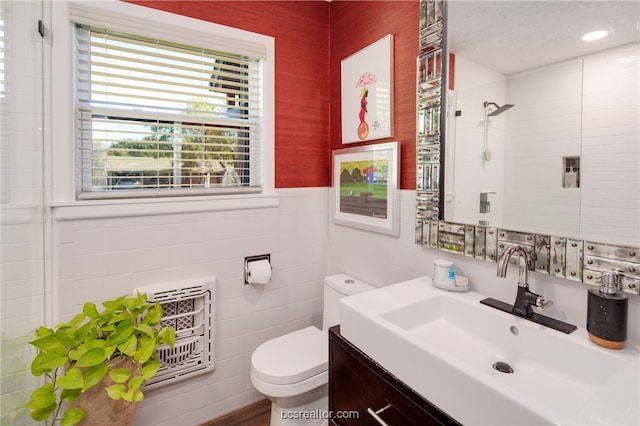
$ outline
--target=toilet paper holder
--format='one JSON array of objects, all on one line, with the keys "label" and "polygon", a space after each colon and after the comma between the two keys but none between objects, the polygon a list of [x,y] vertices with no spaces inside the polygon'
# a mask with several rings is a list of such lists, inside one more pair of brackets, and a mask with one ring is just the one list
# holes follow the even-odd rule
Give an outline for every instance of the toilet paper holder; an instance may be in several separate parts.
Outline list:
[{"label": "toilet paper holder", "polygon": [[246,256],[244,262],[244,283],[245,285],[250,284],[249,281],[250,274],[249,263],[252,262],[262,260],[266,260],[270,263],[270,254],[262,254],[264,255]]}]

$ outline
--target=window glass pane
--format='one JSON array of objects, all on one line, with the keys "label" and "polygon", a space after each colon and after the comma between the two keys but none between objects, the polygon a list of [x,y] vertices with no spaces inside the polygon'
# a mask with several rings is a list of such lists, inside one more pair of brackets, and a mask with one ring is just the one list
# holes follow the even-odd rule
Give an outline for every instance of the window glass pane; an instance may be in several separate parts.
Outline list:
[{"label": "window glass pane", "polygon": [[261,61],[232,54],[187,46],[94,28],[76,25],[76,119],[78,183],[82,193],[91,192],[135,193],[142,196],[151,195],[169,189],[260,188],[259,172],[261,104]]}]

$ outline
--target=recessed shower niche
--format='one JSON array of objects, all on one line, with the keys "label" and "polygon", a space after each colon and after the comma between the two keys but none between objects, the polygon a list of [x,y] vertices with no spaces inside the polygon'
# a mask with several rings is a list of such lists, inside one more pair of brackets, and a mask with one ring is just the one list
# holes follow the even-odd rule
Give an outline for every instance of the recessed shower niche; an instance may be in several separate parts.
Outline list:
[{"label": "recessed shower niche", "polygon": [[562,162],[563,166],[562,181],[562,188],[580,188],[580,156],[574,156],[572,157],[563,157]]}]

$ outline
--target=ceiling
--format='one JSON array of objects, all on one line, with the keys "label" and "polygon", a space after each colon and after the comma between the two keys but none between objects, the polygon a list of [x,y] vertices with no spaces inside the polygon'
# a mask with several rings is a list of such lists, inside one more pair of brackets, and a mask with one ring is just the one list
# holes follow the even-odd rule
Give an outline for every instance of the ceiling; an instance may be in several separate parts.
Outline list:
[{"label": "ceiling", "polygon": [[[640,40],[640,1],[634,0],[613,1],[551,0],[498,0],[488,1],[448,0],[448,39],[449,51],[507,75],[542,66]],[[579,39],[583,34],[600,29],[609,30],[612,34],[604,39],[588,43]]]}]

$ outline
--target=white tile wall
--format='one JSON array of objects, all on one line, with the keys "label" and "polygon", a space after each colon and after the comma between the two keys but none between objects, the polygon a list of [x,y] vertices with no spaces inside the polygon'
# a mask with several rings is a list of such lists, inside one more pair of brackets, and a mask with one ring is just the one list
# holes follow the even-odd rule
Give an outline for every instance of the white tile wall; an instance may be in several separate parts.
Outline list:
[{"label": "white tile wall", "polygon": [[579,232],[580,190],[573,188],[563,188],[563,156],[579,156],[581,152],[581,127],[582,61],[571,61],[566,63],[545,68],[509,78],[507,85],[508,102],[517,105],[508,112],[505,152],[505,180],[510,181],[505,187],[505,198],[510,201],[505,204],[504,221],[503,226],[507,228],[537,230],[567,236],[577,237]]},{"label": "white tile wall", "polygon": [[[262,397],[251,385],[249,375],[251,354],[254,348],[266,340],[308,325],[321,326],[322,277],[330,273],[348,273],[378,287],[432,273],[435,258],[446,258],[455,262],[458,273],[469,276],[474,290],[510,302],[516,295],[516,271],[511,269],[506,279],[497,279],[495,265],[414,245],[415,191],[401,191],[400,237],[395,237],[332,224],[328,207],[329,188],[280,189],[280,207],[239,212],[224,212],[61,222],[56,224],[58,272],[58,307],[60,319],[69,318],[87,300],[97,301],[122,294],[142,285],[187,277],[213,274],[219,278],[215,335],[217,367],[214,372],[150,391],[139,407],[136,421],[138,425],[192,426],[241,407]],[[555,302],[551,309],[550,315],[582,326],[586,315],[586,288],[580,284],[532,273],[530,277],[532,288]],[[255,288],[242,285],[243,256],[271,252],[274,271],[272,281],[268,286]],[[634,344],[640,343],[637,297],[630,300],[629,341]],[[164,253],[171,253],[181,260],[176,263]]]},{"label": "white tile wall", "polygon": [[[638,166],[640,155],[640,67],[638,59],[640,55],[640,44],[636,43],[587,57],[585,61],[584,117],[582,150],[583,174],[583,183],[580,228],[585,234],[584,239],[634,245],[640,240],[640,218],[637,213],[640,209],[640,170]],[[624,60],[634,55],[636,60]]]},{"label": "white tile wall", "polygon": [[[271,338],[311,325],[322,327],[322,278],[327,274],[328,254],[328,188],[280,189],[280,204],[278,208],[124,218],[80,220],[58,222],[55,227],[58,268],[56,298],[57,319],[69,319],[78,312],[86,301],[99,301],[132,292],[137,287],[190,277],[215,275],[218,279],[215,335],[216,370],[212,373],[149,391],[138,410],[136,422],[140,425],[187,426],[197,424],[247,404],[262,396],[252,388],[249,377],[251,352],[261,343]],[[270,253],[273,272],[272,281],[266,286],[244,286],[243,281],[244,256]]]},{"label": "white tile wall", "polygon": [[[497,191],[492,198],[491,213],[482,218],[507,228],[522,229],[627,245],[636,245],[640,238],[640,169],[636,166],[640,160],[640,89],[639,44],[635,43],[615,49],[586,56],[583,61],[576,60],[502,80],[478,65],[457,57],[456,94],[461,117],[456,118],[455,153],[455,192],[447,186],[447,193],[453,193],[454,216],[446,220],[472,223],[476,221],[480,192]],[[491,120],[495,122],[489,129],[489,143],[494,159],[484,165],[480,159],[483,135],[481,105],[484,100],[515,104],[514,108]],[[581,189],[562,188],[562,158],[566,156],[581,156]],[[494,164],[505,168],[504,175],[493,169]],[[471,76],[478,77],[481,83],[470,83]],[[505,130],[503,119],[508,118]]]},{"label": "white tile wall", "polygon": [[[273,209],[238,212],[224,212],[138,218],[62,222],[57,225],[58,257],[61,266],[58,294],[66,297],[59,305],[61,319],[69,317],[87,300],[98,300],[119,295],[141,285],[186,277],[212,274],[219,277],[216,326],[216,370],[212,373],[150,391],[138,409],[137,425],[191,426],[244,406],[262,396],[250,384],[250,359],[253,349],[266,340],[308,325],[321,326],[322,277],[330,273],[348,273],[378,287],[432,273],[435,258],[446,258],[454,261],[459,273],[469,276],[475,289],[485,294],[508,301],[515,297],[516,271],[510,271],[506,280],[497,278],[494,265],[414,245],[415,191],[401,191],[401,236],[395,237],[332,224],[328,207],[329,188],[280,189],[280,207]],[[531,273],[532,288],[555,301],[551,315],[582,325],[586,310],[586,288],[581,285]],[[251,288],[242,285],[242,264],[244,255],[271,252],[274,271],[272,281],[267,287]],[[638,341],[638,305],[633,299],[630,312],[630,341]],[[165,251],[181,256],[179,264],[166,260]],[[101,274],[92,273],[93,268],[99,269]]]}]

